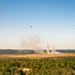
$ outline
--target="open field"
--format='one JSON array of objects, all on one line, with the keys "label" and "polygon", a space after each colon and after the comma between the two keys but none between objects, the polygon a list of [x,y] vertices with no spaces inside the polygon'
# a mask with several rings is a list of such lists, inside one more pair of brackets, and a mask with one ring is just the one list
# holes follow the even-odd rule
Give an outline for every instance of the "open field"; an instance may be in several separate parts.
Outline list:
[{"label": "open field", "polygon": [[68,57],[75,56],[75,53],[60,53],[56,54],[0,54],[0,58],[43,58],[56,57]]},{"label": "open field", "polygon": [[58,54],[0,54],[0,75],[75,75],[75,53],[60,53]]}]

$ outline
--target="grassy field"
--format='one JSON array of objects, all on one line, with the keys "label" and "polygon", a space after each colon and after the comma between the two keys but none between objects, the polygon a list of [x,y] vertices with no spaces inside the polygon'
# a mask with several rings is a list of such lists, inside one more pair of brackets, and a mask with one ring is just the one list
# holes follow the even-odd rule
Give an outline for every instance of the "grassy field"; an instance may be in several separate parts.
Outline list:
[{"label": "grassy field", "polygon": [[[74,54],[63,54],[65,55],[59,54],[56,55],[56,53],[55,56],[53,56],[54,54],[39,54],[41,55],[37,54],[34,54],[30,55],[32,54],[29,54],[25,55],[0,55],[1,56],[0,61],[0,75],[75,75],[75,56],[72,55]],[[34,58],[35,59],[30,59],[30,58]],[[59,56],[61,55],[62,55],[63,56]],[[39,58],[41,59],[36,59]]]}]

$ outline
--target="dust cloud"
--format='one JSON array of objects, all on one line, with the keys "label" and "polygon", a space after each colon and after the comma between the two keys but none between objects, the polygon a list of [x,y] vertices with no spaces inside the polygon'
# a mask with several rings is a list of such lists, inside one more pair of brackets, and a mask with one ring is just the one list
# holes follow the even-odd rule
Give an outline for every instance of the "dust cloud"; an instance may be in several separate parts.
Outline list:
[{"label": "dust cloud", "polygon": [[28,37],[23,37],[21,40],[21,47],[25,49],[29,49],[40,50],[41,48],[40,44],[41,42],[41,38],[38,36],[34,36],[30,37],[32,36],[26,36]]}]

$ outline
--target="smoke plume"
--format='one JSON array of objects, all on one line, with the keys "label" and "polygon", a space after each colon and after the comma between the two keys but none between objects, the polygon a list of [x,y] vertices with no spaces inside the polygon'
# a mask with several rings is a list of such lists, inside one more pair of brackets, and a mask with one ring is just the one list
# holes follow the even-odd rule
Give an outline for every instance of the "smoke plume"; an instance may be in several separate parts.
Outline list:
[{"label": "smoke plume", "polygon": [[21,39],[21,44],[22,48],[28,49],[32,49],[37,50],[41,49],[40,42],[41,42],[41,38],[38,36],[32,36],[34,37],[27,36],[29,37],[25,37]]}]

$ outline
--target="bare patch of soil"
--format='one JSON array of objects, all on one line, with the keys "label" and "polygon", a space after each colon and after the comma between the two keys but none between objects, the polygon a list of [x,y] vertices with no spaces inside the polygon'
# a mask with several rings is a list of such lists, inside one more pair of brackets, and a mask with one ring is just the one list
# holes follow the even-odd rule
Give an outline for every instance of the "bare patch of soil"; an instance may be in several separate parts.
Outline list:
[{"label": "bare patch of soil", "polygon": [[14,54],[0,54],[0,58],[43,58],[56,57],[68,57],[75,56],[75,53],[59,53],[57,54],[16,54],[18,55]]}]

